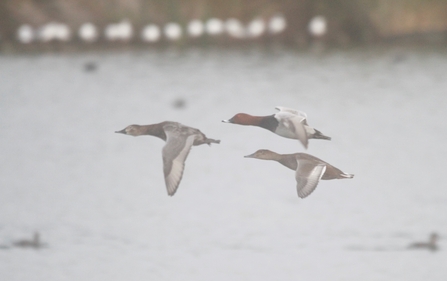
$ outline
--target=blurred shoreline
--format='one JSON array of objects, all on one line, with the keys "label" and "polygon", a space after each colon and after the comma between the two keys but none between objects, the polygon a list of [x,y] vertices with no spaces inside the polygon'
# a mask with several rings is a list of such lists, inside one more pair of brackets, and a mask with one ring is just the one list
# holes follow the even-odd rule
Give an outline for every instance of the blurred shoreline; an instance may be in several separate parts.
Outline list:
[{"label": "blurred shoreline", "polygon": [[[445,44],[447,40],[447,2],[443,0],[426,1],[422,0],[317,0],[282,0],[278,1],[256,0],[211,1],[207,0],[165,0],[12,0],[0,2],[0,52],[7,53],[14,52],[55,51],[148,48],[196,46],[226,46],[277,45],[301,48],[311,48],[315,45],[322,45],[328,47],[342,47],[371,44]],[[188,35],[189,27],[193,21],[203,30],[209,28],[208,23],[214,20],[215,33],[195,36]],[[111,26],[126,25],[128,36],[123,39],[111,40],[107,33]],[[80,30],[90,24],[95,31],[95,38],[89,42],[83,41]],[[273,33],[269,21],[278,16],[282,17],[285,25]],[[50,37],[49,25],[58,25],[65,29],[60,37]],[[315,18],[321,18],[325,21],[318,25],[320,32],[313,34],[309,27]],[[228,21],[233,21],[233,31],[229,31],[230,36],[219,30],[227,28]],[[174,26],[171,33],[179,37],[167,40],[167,29],[170,24]],[[26,42],[20,38],[20,33],[28,35]],[[254,35],[247,34],[245,30],[250,28]],[[143,39],[144,31],[149,38]]]},{"label": "blurred shoreline", "polygon": [[30,44],[26,45],[17,43],[13,44],[0,44],[0,55],[29,54],[62,53],[73,54],[81,53],[116,52],[172,51],[176,51],[202,50],[202,51],[219,49],[224,50],[249,50],[256,49],[265,52],[281,52],[287,50],[294,50],[300,52],[307,52],[317,54],[322,54],[335,51],[360,50],[378,50],[391,48],[398,50],[420,50],[424,49],[428,51],[432,50],[440,51],[447,50],[445,40],[429,40],[424,35],[416,36],[400,37],[367,44],[362,43],[339,46],[335,45],[312,45],[300,46],[284,44],[276,42],[266,43],[253,42],[235,43],[217,43],[199,44],[195,43],[173,44],[162,43],[151,45],[140,43],[97,43],[93,44],[71,43],[64,43],[56,42],[43,44],[39,43]]}]

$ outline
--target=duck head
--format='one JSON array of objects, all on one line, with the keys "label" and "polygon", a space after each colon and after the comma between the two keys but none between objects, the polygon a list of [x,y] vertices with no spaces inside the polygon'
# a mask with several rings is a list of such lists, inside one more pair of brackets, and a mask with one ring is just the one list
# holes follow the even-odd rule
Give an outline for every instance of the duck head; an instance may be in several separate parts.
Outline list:
[{"label": "duck head", "polygon": [[253,158],[267,160],[271,160],[275,153],[269,150],[265,149],[261,149],[252,154],[244,156],[244,158]]},{"label": "duck head", "polygon": [[436,233],[432,233],[430,236],[430,241],[432,244],[436,243],[439,237],[440,236]]},{"label": "duck head", "polygon": [[227,120],[222,120],[222,122],[226,123],[230,123],[244,125],[252,125],[253,123],[253,116],[243,113],[238,113],[231,118]]},{"label": "duck head", "polygon": [[115,131],[115,133],[128,134],[126,135],[136,136],[141,135],[141,126],[137,125],[133,124],[135,125],[130,125],[125,128],[124,129],[119,131]]}]

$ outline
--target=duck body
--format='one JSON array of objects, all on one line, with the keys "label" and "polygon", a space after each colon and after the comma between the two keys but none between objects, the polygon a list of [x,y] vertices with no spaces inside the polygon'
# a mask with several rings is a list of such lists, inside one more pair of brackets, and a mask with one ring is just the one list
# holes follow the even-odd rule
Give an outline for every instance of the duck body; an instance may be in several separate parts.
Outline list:
[{"label": "duck body", "polygon": [[324,161],[316,157],[309,154],[303,153],[296,153],[292,154],[277,154],[281,157],[276,161],[292,170],[297,170],[300,162],[307,162],[312,163],[315,165],[325,165],[326,169],[324,173],[321,178],[323,180],[328,180],[335,179],[346,178],[346,174],[339,169]]},{"label": "duck body", "polygon": [[183,125],[181,123],[170,121],[165,121],[160,123],[147,125],[137,125],[135,124],[127,126],[126,128],[120,131],[116,131],[115,133],[120,133],[135,136],[149,135],[157,137],[165,141],[167,140],[167,136],[166,131],[174,131],[178,134],[185,136],[186,135],[195,135],[193,145],[196,146],[203,144],[220,143],[220,140],[209,139],[198,129]]},{"label": "duck body", "polygon": [[45,245],[40,242],[40,236],[38,232],[35,232],[32,240],[20,240],[13,242],[13,244],[15,247],[26,248],[33,248],[38,249],[44,246]]},{"label": "duck body", "polygon": [[409,249],[425,249],[429,250],[434,251],[438,250],[437,241],[439,237],[437,233],[432,233],[430,236],[429,241],[427,242],[417,242],[413,243],[408,246]]},{"label": "duck body", "polygon": [[307,123],[307,115],[304,113],[299,111],[279,106],[275,108],[280,111],[275,114],[266,116],[254,116],[244,113],[239,113],[227,120],[221,120],[224,122],[242,125],[257,126],[268,130],[282,137],[299,140],[307,150],[308,144],[308,139],[323,139],[330,140],[331,138],[324,135],[319,131],[311,127]]},{"label": "duck body", "polygon": [[326,136],[323,134],[318,130],[314,128],[309,126],[307,122],[307,114],[301,111],[284,107],[280,106],[278,106],[274,108],[280,111],[278,112],[286,112],[295,116],[298,116],[302,118],[302,122],[303,124],[308,137],[308,139],[318,139],[331,140],[331,137]]},{"label": "duck body", "polygon": [[182,178],[186,159],[192,146],[196,146],[204,144],[220,143],[220,140],[209,139],[200,130],[175,122],[169,121],[165,121],[160,123],[148,125],[128,125],[125,129],[115,132],[134,136],[149,135],[154,136],[166,141],[166,143],[162,150],[163,168],[168,195],[173,196],[177,190]]},{"label": "duck body", "polygon": [[295,176],[297,183],[297,190],[299,198],[304,198],[310,195],[316,188],[320,179],[325,180],[338,179],[353,178],[354,175],[345,173],[328,163],[314,156],[305,153],[283,154],[279,154],[269,150],[261,149],[250,155],[244,156],[247,158],[253,158],[265,160],[271,160],[276,161],[290,169],[295,170]]}]

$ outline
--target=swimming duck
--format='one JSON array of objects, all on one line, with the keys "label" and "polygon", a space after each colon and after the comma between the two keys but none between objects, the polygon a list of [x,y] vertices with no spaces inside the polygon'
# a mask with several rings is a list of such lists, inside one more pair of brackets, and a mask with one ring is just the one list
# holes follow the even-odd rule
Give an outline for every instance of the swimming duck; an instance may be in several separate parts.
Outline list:
[{"label": "swimming duck", "polygon": [[160,123],[148,125],[128,125],[125,129],[115,132],[134,136],[149,135],[154,136],[166,141],[166,145],[162,148],[163,168],[166,187],[169,196],[173,196],[177,190],[183,174],[185,162],[186,159],[192,146],[196,146],[204,144],[219,143],[221,141],[207,138],[200,130],[180,124],[180,123],[168,121],[165,121]]},{"label": "swimming duck", "polygon": [[13,245],[17,247],[26,248],[35,248],[37,249],[43,246],[43,245],[40,241],[40,236],[38,232],[35,232],[32,240],[20,240],[13,242]]},{"label": "swimming duck", "polygon": [[222,120],[222,122],[243,125],[248,125],[261,127],[271,131],[276,134],[286,138],[298,139],[307,150],[308,144],[308,139],[320,139],[331,140],[331,138],[322,134],[321,132],[309,126],[307,122],[307,117],[306,113],[296,110],[280,106],[274,107],[280,111],[275,114],[267,116],[254,116],[243,113],[239,113],[227,120]]},{"label": "swimming duck", "polygon": [[304,198],[310,195],[314,191],[318,184],[320,179],[325,180],[351,178],[355,175],[345,173],[337,168],[318,158],[305,153],[283,154],[279,154],[269,150],[261,149],[250,155],[244,156],[246,158],[253,158],[265,160],[274,160],[291,169],[296,171],[295,176],[297,183],[297,190],[299,198]]},{"label": "swimming duck", "polygon": [[427,249],[432,251],[436,251],[438,249],[437,242],[439,237],[437,233],[433,233],[430,235],[429,242],[416,242],[409,245],[408,248],[413,249]]}]

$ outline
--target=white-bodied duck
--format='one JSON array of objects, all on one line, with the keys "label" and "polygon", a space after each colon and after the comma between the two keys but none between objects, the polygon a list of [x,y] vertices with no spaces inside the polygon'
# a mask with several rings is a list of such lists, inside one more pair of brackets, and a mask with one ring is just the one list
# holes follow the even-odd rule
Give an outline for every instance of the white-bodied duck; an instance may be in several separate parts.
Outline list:
[{"label": "white-bodied duck", "polygon": [[239,113],[227,120],[222,120],[222,122],[243,125],[248,125],[261,127],[283,137],[293,139],[298,139],[307,150],[308,144],[308,139],[318,139],[331,140],[331,137],[326,136],[316,129],[309,126],[307,122],[307,117],[306,113],[297,110],[279,106],[276,107],[276,109],[280,111],[275,114],[266,116],[254,116],[244,113]]}]

